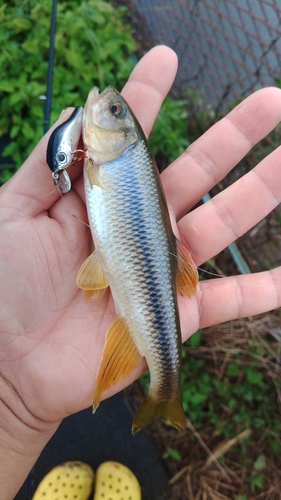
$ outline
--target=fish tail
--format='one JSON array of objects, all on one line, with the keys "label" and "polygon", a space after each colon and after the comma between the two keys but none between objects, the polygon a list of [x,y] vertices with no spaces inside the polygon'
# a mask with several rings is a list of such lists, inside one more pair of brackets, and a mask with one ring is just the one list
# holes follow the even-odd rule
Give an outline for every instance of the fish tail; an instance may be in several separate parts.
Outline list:
[{"label": "fish tail", "polygon": [[169,420],[171,424],[181,432],[185,427],[185,415],[182,407],[181,396],[173,400],[163,402],[157,400],[148,394],[145,399],[141,406],[134,417],[132,425],[132,430],[133,436],[140,430],[148,425],[155,419],[161,416]]}]

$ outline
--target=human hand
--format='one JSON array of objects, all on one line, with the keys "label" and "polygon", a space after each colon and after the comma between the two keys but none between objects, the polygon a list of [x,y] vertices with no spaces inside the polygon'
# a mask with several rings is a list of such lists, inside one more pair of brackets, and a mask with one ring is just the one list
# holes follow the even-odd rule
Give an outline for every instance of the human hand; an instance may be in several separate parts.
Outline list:
[{"label": "human hand", "polygon": [[[81,164],[71,171],[72,190],[63,197],[53,190],[51,174],[45,163],[45,153],[49,134],[47,134],[13,178],[0,191],[0,222],[1,226],[0,259],[1,302],[0,323],[0,354],[1,382],[12,387],[27,412],[35,418],[45,422],[58,422],[66,416],[91,405],[95,378],[100,360],[106,332],[116,314],[109,290],[99,301],[87,301],[76,285],[76,275],[80,265],[90,253],[92,244],[90,232],[80,221],[87,221],[85,207]],[[272,88],[259,91],[247,99],[197,141],[163,173],[162,178],[172,219],[178,223],[178,235],[198,265],[215,255],[260,220],[279,203],[281,192],[278,168],[279,148],[251,172],[206,204],[185,215],[197,201],[226,175],[254,144],[267,134],[281,119],[281,90]],[[256,314],[278,307],[281,302],[279,287],[280,269],[254,275],[209,280],[199,283],[197,296],[193,299],[179,298],[182,332],[184,341],[199,328],[236,318]],[[144,130],[148,134],[161,104],[173,81],[177,65],[174,53],[169,48],[159,47],[152,50],[136,67],[122,93],[139,120]],[[143,371],[145,367],[144,362],[133,374],[108,391],[109,396],[129,383]],[[59,120],[64,121],[71,114],[68,109]]]}]

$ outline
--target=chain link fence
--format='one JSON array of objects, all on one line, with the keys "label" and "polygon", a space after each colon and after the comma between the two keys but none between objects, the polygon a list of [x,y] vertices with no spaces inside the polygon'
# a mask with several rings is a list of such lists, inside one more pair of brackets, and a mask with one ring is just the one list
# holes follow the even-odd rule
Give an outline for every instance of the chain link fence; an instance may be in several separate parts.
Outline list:
[{"label": "chain link fence", "polygon": [[128,16],[141,52],[159,43],[163,43],[173,48],[179,57],[179,69],[173,90],[174,94],[183,97],[189,96],[191,91],[199,93],[198,108],[209,106],[216,117],[227,111],[233,104],[261,86],[280,84],[281,32],[281,4],[279,0],[209,0],[117,0],[117,4],[125,4],[128,8]]},{"label": "chain link fence", "polygon": [[[138,43],[140,56],[155,45],[163,43],[174,49],[179,59],[179,69],[172,91],[173,96],[187,99],[190,119],[194,124],[194,134],[201,133],[235,105],[255,90],[270,85],[281,86],[281,2],[277,0],[212,0],[115,0],[118,5],[126,5],[128,9],[128,19],[134,30],[134,35]],[[278,129],[259,146],[259,155],[253,157],[255,161],[281,142],[280,130]]]},{"label": "chain link fence", "polygon": [[[189,130],[191,139],[195,139],[216,121],[252,92],[262,87],[272,85],[281,87],[281,0],[186,0],[115,0],[118,5],[126,5],[128,9],[128,20],[134,30],[134,36],[138,44],[140,57],[150,48],[158,44],[166,44],[175,50],[179,59],[179,70],[171,92],[174,97],[186,99],[189,116]],[[280,234],[281,211],[279,206],[269,217],[240,240],[239,244],[253,271],[281,265]],[[223,188],[230,184],[250,169],[267,154],[280,144],[281,130],[278,126],[269,136],[259,143],[239,166],[230,173],[222,184]]]}]

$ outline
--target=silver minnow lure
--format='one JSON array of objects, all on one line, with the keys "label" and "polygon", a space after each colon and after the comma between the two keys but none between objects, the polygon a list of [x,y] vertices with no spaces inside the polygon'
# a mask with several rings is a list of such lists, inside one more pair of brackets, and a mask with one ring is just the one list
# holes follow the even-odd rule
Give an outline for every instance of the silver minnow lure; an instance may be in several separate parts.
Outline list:
[{"label": "silver minnow lure", "polygon": [[132,429],[134,434],[159,416],[165,416],[179,431],[185,427],[185,416],[182,408],[180,380],[181,364],[181,338],[176,291],[190,296],[196,292],[197,272],[187,252],[173,235],[168,212],[157,168],[140,125],[122,97],[113,87],[108,87],[100,95],[96,87],[90,92],[85,106],[83,124],[83,139],[89,155],[84,164],[85,192],[89,221],[95,246],[95,250],[80,268],[77,278],[78,285],[96,298],[101,297],[107,287],[111,289],[117,316],[107,333],[101,362],[97,376],[94,398],[93,411],[97,408],[104,392],[121,378],[126,376],[138,366],[141,357],[145,357],[150,371],[150,386],[148,394],[133,420]]},{"label": "silver minnow lure", "polygon": [[70,165],[73,159],[73,154],[77,147],[81,134],[82,126],[83,108],[80,106],[74,110],[69,119],[57,127],[52,133],[49,139],[47,148],[46,161],[51,171],[55,186],[58,188],[61,193],[67,193],[71,188],[71,182],[68,174],[65,169]]}]

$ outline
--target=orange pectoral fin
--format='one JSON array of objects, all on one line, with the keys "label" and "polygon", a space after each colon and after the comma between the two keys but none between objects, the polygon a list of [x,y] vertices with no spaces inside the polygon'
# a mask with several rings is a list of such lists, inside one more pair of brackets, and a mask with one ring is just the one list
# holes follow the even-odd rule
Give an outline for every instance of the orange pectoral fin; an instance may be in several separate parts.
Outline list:
[{"label": "orange pectoral fin", "polygon": [[108,285],[106,277],[103,271],[99,256],[96,250],[84,261],[78,272],[76,282],[78,287],[84,290],[86,297],[92,299],[92,298],[97,299],[101,297],[104,293]]},{"label": "orange pectoral fin", "polygon": [[125,319],[121,317],[117,317],[113,322],[106,335],[106,339],[101,361],[98,372],[94,396],[93,407],[93,412],[95,412],[99,405],[103,394],[108,388],[116,384],[121,379],[129,375],[138,365],[142,358],[137,349],[130,335],[129,329]]},{"label": "orange pectoral fin", "polygon": [[189,253],[181,243],[177,239],[177,256],[178,270],[177,274],[176,281],[177,292],[182,295],[190,297],[196,295],[196,289],[198,281],[198,274],[197,269]]}]

